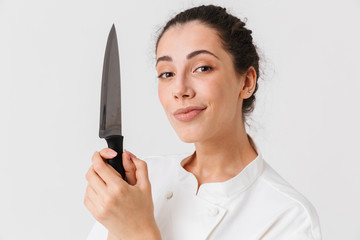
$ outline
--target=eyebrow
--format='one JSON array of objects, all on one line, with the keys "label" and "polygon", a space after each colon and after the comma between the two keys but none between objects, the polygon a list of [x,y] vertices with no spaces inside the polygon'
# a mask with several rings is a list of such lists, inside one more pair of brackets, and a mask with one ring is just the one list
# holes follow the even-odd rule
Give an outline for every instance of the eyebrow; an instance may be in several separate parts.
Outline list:
[{"label": "eyebrow", "polygon": [[[187,58],[188,60],[200,54],[209,54],[213,56],[218,59],[219,59],[215,54],[207,50],[198,50],[194,51],[190,53],[186,56],[186,60]],[[155,66],[157,66],[157,64],[161,61],[170,61],[171,63],[172,59],[170,56],[166,55],[164,56],[162,56],[158,58]]]}]

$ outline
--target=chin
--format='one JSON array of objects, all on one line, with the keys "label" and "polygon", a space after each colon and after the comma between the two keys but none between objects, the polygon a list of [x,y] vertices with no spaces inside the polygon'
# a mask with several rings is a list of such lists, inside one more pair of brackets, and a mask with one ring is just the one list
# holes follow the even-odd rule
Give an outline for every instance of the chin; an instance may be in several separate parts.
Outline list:
[{"label": "chin", "polygon": [[193,131],[185,131],[181,132],[177,132],[178,137],[182,140],[181,141],[185,142],[186,143],[193,143],[198,142],[200,138],[199,134]]},{"label": "chin", "polygon": [[186,143],[193,143],[198,141],[193,138],[186,137],[184,138],[180,137],[181,141],[185,142]]},{"label": "chin", "polygon": [[175,122],[170,121],[171,124],[177,135],[180,139],[182,141],[186,143],[192,143],[199,142],[203,137],[204,139],[204,131],[203,127],[200,126],[202,125],[192,123],[192,124],[187,123],[189,124],[184,125],[180,123],[173,121]]}]

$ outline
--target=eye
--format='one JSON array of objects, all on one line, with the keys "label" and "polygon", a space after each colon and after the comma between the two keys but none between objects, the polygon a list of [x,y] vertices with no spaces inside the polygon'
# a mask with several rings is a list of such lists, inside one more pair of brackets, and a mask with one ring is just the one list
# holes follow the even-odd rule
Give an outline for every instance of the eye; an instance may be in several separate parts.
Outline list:
[{"label": "eye", "polygon": [[162,74],[158,75],[158,78],[166,79],[170,77],[172,77],[176,74],[175,73],[169,72],[163,72],[165,73],[160,73]]},{"label": "eye", "polygon": [[208,66],[202,66],[198,68],[197,67],[196,72],[204,72],[208,71],[212,69],[212,67]]}]

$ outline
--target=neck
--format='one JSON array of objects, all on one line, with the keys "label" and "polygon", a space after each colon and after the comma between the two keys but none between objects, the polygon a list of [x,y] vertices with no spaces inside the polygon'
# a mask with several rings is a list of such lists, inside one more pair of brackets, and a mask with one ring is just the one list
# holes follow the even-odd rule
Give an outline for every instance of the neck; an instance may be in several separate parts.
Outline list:
[{"label": "neck", "polygon": [[204,141],[195,143],[195,152],[187,162],[185,162],[184,168],[195,175],[198,181],[198,188],[202,183],[211,182],[220,182],[225,181],[235,176],[240,172],[253,160],[257,157],[257,153],[249,141],[245,128],[243,124],[237,124],[236,127],[230,127],[221,133]]}]

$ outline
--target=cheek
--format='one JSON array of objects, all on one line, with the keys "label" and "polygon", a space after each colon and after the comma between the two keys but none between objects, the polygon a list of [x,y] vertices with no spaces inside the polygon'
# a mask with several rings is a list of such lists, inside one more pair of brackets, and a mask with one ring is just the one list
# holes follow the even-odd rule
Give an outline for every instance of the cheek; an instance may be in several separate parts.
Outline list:
[{"label": "cheek", "polygon": [[234,117],[233,115],[235,111],[236,105],[236,92],[233,85],[228,84],[227,79],[220,79],[222,80],[216,79],[218,80],[212,82],[206,86],[204,86],[203,93],[207,95],[203,97],[209,101],[209,106],[212,112],[213,118],[216,119],[217,124],[223,124],[228,121]]},{"label": "cheek", "polygon": [[215,79],[211,81],[208,81],[205,83],[198,86],[198,91],[197,91],[201,98],[206,99],[208,102],[209,106],[219,108],[223,105],[227,94],[228,94],[222,81],[220,81]]}]

